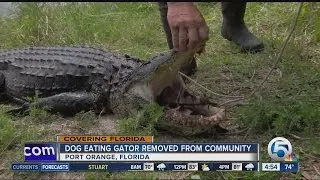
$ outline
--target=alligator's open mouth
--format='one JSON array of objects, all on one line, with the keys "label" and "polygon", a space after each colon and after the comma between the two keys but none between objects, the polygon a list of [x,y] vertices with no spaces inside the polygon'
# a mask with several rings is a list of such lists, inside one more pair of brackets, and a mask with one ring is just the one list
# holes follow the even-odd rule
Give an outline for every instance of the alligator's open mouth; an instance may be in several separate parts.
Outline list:
[{"label": "alligator's open mouth", "polygon": [[173,87],[170,86],[165,88],[157,98],[157,103],[165,108],[165,113],[166,119],[172,120],[176,125],[180,125],[186,128],[191,128],[198,133],[203,133],[214,126],[218,125],[221,121],[225,119],[225,113],[224,109],[218,107],[218,105],[212,102],[207,99],[203,98],[190,94],[186,89],[180,89],[180,90],[173,86]]},{"label": "alligator's open mouth", "polygon": [[156,102],[161,106],[165,107],[165,119],[170,119],[163,124],[171,124],[172,126],[188,128],[192,130],[196,129],[200,131],[204,130],[208,127],[212,127],[216,125],[220,122],[225,119],[225,114],[223,109],[217,107],[217,104],[213,103],[206,99],[201,98],[191,94],[186,90],[184,82],[180,76],[179,71],[183,65],[193,58],[195,52],[185,52],[181,53],[177,52],[171,52],[173,53],[161,56],[156,56],[143,70],[140,74],[144,74],[144,78],[139,82],[143,82],[141,84],[137,84],[131,89],[132,93],[137,95],[152,103]]}]

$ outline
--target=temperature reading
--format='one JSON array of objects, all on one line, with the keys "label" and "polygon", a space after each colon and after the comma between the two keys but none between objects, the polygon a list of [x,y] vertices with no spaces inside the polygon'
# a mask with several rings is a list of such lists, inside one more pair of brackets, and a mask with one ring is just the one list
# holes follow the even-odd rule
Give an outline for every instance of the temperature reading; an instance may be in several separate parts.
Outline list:
[{"label": "temperature reading", "polygon": [[290,171],[293,167],[294,169],[294,164],[285,164],[285,169],[290,169]]},{"label": "temperature reading", "polygon": [[291,162],[289,163],[281,163],[280,170],[282,172],[298,172],[299,167],[298,162]]}]

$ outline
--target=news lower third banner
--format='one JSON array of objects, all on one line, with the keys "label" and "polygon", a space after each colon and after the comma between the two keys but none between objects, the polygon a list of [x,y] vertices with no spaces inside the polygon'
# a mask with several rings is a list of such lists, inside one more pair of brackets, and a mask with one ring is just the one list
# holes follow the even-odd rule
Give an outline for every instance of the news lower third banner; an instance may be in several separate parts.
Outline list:
[{"label": "news lower third banner", "polygon": [[66,144],[64,143],[59,145],[59,151],[58,160],[61,161],[133,161],[203,161],[259,161],[258,144],[245,143],[243,144],[211,144],[165,144],[161,143],[143,144]]},{"label": "news lower third banner", "polygon": [[226,170],[239,171],[259,171],[259,152],[260,148],[258,143],[163,143],[153,143],[153,136],[57,136],[57,142],[49,143],[26,143],[24,149],[24,162],[12,163],[11,169],[14,171],[51,171],[55,172],[64,171],[151,171],[164,171],[168,170],[173,171],[222,171]]},{"label": "news lower third banner", "polygon": [[176,161],[181,162],[257,162],[259,161],[259,143],[153,143],[153,136],[57,136],[57,143],[31,143],[25,144],[24,151],[24,158],[25,162],[55,162],[59,161],[64,162],[139,162],[172,162]]}]

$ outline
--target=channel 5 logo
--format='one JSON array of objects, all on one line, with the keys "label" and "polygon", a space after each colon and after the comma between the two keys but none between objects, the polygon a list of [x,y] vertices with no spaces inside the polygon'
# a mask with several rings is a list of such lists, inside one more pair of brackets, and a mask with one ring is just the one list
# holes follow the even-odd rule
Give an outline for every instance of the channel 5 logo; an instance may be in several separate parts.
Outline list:
[{"label": "channel 5 logo", "polygon": [[285,138],[281,137],[276,137],[269,142],[268,147],[268,153],[271,158],[272,159],[278,161],[284,161],[286,158],[287,157],[292,154],[292,146],[290,142]]}]

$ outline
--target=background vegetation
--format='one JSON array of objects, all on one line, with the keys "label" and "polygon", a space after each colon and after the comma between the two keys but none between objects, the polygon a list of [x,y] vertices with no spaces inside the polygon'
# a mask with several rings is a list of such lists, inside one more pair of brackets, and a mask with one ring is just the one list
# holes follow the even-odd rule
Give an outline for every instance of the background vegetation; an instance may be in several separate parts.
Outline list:
[{"label": "background vegetation", "polygon": [[[222,125],[227,128],[236,127],[240,129],[246,128],[245,133],[231,136],[214,137],[221,141],[251,141],[260,142],[265,151],[268,142],[275,136],[283,136],[288,138],[293,145],[294,151],[299,157],[301,164],[301,171],[297,174],[281,174],[282,179],[320,178],[320,150],[320,70],[320,3],[305,3],[302,9],[295,32],[285,51],[280,63],[262,88],[255,95],[243,102],[231,103],[226,106],[229,113],[229,121]],[[128,54],[145,59],[157,53],[167,50],[165,35],[162,29],[157,3],[19,3],[17,10],[12,16],[0,18],[0,49],[15,48],[36,45],[55,45],[86,44],[103,47],[110,50]],[[70,179],[76,178],[95,179],[109,178],[114,179],[175,179],[180,178],[223,179],[245,178],[258,179],[279,178],[279,174],[273,173],[182,173],[59,173],[13,173],[8,170],[12,161],[21,161],[23,145],[26,141],[53,141],[56,134],[113,134],[117,133],[128,134],[155,134],[157,141],[215,141],[210,137],[204,137],[196,139],[173,137],[160,133],[156,133],[152,127],[158,111],[152,107],[146,109],[145,115],[116,122],[112,117],[98,119],[91,113],[81,113],[71,119],[65,119],[57,115],[52,115],[40,109],[32,109],[30,115],[18,117],[12,117],[2,113],[12,107],[8,105],[0,105],[0,179],[33,179],[37,178]],[[250,30],[264,41],[266,47],[263,52],[256,54],[246,54],[240,53],[238,47],[224,39],[220,35],[221,17],[219,3],[198,3],[200,9],[210,27],[210,37],[205,54],[198,57],[198,71],[192,78],[209,89],[220,94],[237,95],[248,95],[263,79],[274,63],[284,38],[287,36],[299,3],[249,3],[245,19]],[[190,83],[188,87],[198,94],[205,94],[220,104],[230,100],[212,95],[195,85]],[[144,127],[136,126],[138,121],[144,123]],[[271,161],[267,157],[263,156],[264,161]]]}]

